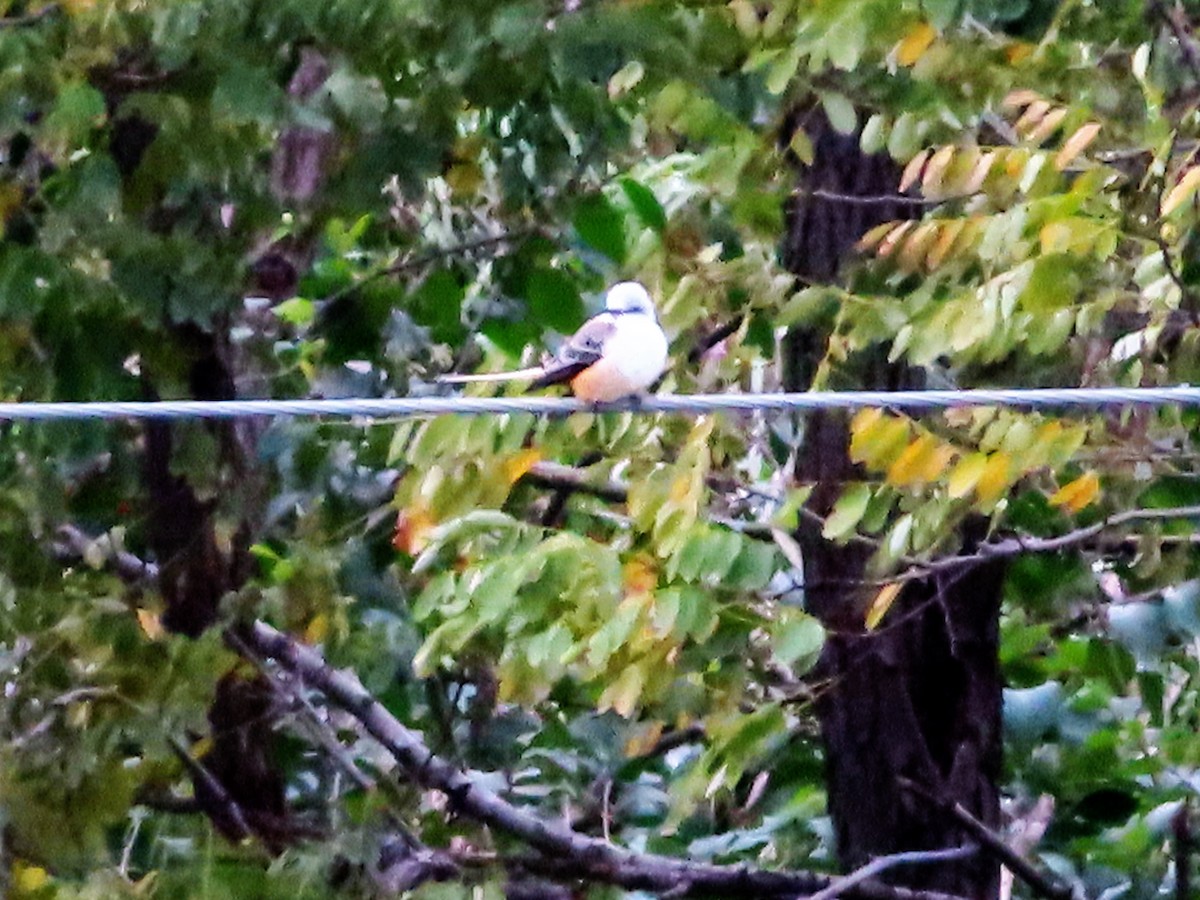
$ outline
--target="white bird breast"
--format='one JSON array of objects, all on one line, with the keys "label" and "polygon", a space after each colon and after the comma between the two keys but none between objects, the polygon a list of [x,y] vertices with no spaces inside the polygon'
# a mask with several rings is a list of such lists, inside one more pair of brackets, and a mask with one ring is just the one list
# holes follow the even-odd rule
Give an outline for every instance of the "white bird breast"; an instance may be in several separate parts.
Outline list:
[{"label": "white bird breast", "polygon": [[605,343],[602,356],[612,362],[614,368],[627,383],[627,393],[636,393],[650,386],[665,371],[668,355],[668,344],[665,334],[653,317],[637,314],[616,317],[616,328]]}]

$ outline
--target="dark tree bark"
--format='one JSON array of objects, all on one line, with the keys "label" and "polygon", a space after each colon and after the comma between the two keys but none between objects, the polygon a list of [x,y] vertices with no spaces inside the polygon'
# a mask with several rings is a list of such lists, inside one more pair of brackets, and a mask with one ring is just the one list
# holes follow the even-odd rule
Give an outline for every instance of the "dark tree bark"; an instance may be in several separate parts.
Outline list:
[{"label": "dark tree bark", "polygon": [[[862,585],[870,547],[852,543],[839,547],[822,540],[818,523],[800,527],[809,609],[823,621],[830,633],[816,676],[829,684],[817,704],[826,757],[829,808],[834,821],[841,865],[848,871],[881,854],[956,846],[970,839],[936,804],[903,787],[908,780],[942,801],[960,804],[988,826],[996,826],[999,818],[1001,679],[998,662],[998,622],[1002,568],[992,564],[935,580],[908,583],[876,632],[864,631],[864,613],[876,591]],[[811,191],[860,196],[894,195],[900,172],[887,157],[863,155],[856,136],[839,135],[815,114],[804,123],[816,149],[812,166],[798,168],[798,189],[788,208],[784,258],[790,270],[809,282],[834,282],[855,240],[876,223],[916,215],[909,203],[856,203],[812,196]],[[809,506],[822,516],[828,513],[844,482],[866,477],[849,459],[847,418],[836,413],[810,416],[797,479],[816,484]],[[998,894],[999,864],[982,853],[940,866],[896,867],[885,878],[908,887],[941,890],[970,897],[991,898]],[[790,334],[787,349],[789,390],[806,390],[828,336],[818,328]],[[847,369],[859,387],[881,389],[920,386],[920,372],[888,365],[882,352],[852,360]]]}]

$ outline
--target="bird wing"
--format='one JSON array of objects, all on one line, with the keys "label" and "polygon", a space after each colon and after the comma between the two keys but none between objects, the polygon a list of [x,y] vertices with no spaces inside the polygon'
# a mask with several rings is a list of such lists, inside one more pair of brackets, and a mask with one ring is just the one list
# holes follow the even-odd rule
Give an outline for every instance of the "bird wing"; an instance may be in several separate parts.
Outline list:
[{"label": "bird wing", "polygon": [[569,381],[582,371],[597,362],[603,354],[605,344],[617,329],[616,318],[607,313],[601,313],[586,322],[559,350],[553,359],[544,365],[544,372],[531,383],[530,390]]}]

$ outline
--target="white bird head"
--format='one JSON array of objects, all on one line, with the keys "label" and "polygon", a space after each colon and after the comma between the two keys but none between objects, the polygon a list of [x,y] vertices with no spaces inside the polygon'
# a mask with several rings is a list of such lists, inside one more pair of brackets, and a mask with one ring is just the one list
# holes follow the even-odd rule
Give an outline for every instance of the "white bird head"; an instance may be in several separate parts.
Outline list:
[{"label": "white bird head", "polygon": [[632,281],[616,283],[607,291],[605,304],[607,311],[620,314],[640,314],[657,317],[652,299],[646,288],[638,282]]}]

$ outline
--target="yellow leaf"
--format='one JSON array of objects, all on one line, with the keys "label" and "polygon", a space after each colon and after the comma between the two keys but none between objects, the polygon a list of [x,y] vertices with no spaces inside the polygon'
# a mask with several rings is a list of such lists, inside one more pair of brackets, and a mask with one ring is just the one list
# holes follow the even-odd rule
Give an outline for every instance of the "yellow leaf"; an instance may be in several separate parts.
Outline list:
[{"label": "yellow leaf", "polygon": [[899,185],[899,193],[905,193],[909,187],[916,183],[920,176],[925,163],[931,152],[927,149],[921,151],[909,161],[902,174]]},{"label": "yellow leaf", "polygon": [[988,459],[986,454],[976,452],[961,458],[949,475],[947,485],[949,496],[954,499],[959,499],[966,496],[974,489],[985,469]]},{"label": "yellow leaf", "polygon": [[689,497],[691,493],[693,481],[689,474],[680,474],[672,482],[669,494],[669,501],[674,505],[682,505]]},{"label": "yellow leaf", "polygon": [[165,630],[162,625],[160,617],[157,613],[151,611],[143,608],[138,608],[136,612],[137,620],[144,634],[152,641],[159,641],[165,636]]},{"label": "yellow leaf", "polygon": [[304,642],[311,645],[320,643],[327,637],[329,630],[329,618],[327,614],[322,612],[315,615],[309,622],[305,630],[303,637]]},{"label": "yellow leaf", "polygon": [[484,182],[484,173],[479,164],[473,161],[468,161],[454,164],[447,170],[444,176],[445,182],[456,197],[470,197],[477,193]]},{"label": "yellow leaf", "polygon": [[541,453],[536,449],[528,448],[520,451],[506,459],[503,463],[504,474],[509,484],[514,484],[530,471],[536,463],[541,460]]},{"label": "yellow leaf", "polygon": [[626,595],[646,593],[652,590],[657,584],[657,573],[652,562],[648,556],[641,555],[626,562],[622,568],[622,578]]},{"label": "yellow leaf", "polygon": [[1101,128],[1100,124],[1096,122],[1088,122],[1077,129],[1064,143],[1054,160],[1055,168],[1060,171],[1066,168],[1097,136]]},{"label": "yellow leaf", "polygon": [[1200,184],[1200,166],[1193,166],[1183,175],[1178,182],[1166,195],[1162,202],[1161,213],[1164,217],[1184,203],[1192,198]]},{"label": "yellow leaf", "polygon": [[850,427],[851,434],[855,435],[863,431],[867,430],[883,418],[883,409],[879,407],[861,409],[855,413],[851,420]]},{"label": "yellow leaf", "polygon": [[611,709],[624,718],[630,718],[635,710],[645,682],[645,675],[640,665],[634,664],[626,667],[617,679],[605,689],[598,701],[598,711],[602,712]]},{"label": "yellow leaf", "polygon": [[1060,220],[1050,222],[1041,228],[1039,234],[1040,247],[1043,254],[1066,252],[1071,244],[1073,233],[1070,225]]},{"label": "yellow leaf", "polygon": [[664,730],[664,724],[661,720],[650,721],[647,726],[637,730],[626,741],[624,751],[627,758],[634,758],[646,755],[652,751],[658,744]]},{"label": "yellow leaf", "polygon": [[1049,502],[1055,506],[1060,506],[1072,513],[1076,513],[1088,506],[1097,499],[1100,493],[1100,484],[1098,476],[1095,472],[1090,471],[1063,486],[1051,496]]},{"label": "yellow leaf", "polygon": [[850,451],[853,462],[864,463],[873,468],[880,468],[890,464],[903,450],[909,443],[910,425],[907,419],[893,416],[881,416],[852,434]]},{"label": "yellow leaf", "polygon": [[11,868],[12,880],[12,887],[17,896],[37,892],[47,885],[49,881],[49,876],[47,870],[39,866],[29,865],[19,861],[14,861]]},{"label": "yellow leaf", "polygon": [[925,263],[927,268],[931,271],[935,270],[939,267],[957,238],[963,231],[967,222],[963,220],[954,220],[948,223],[943,223],[936,238],[929,251]]},{"label": "yellow leaf", "polygon": [[1005,55],[1009,64],[1014,65],[1029,57],[1035,50],[1036,45],[1028,42],[1020,41],[1015,41],[1005,48]]},{"label": "yellow leaf", "polygon": [[899,583],[889,583],[881,588],[873,600],[865,616],[865,628],[869,631],[874,630],[886,614],[895,600],[900,594],[903,586]]},{"label": "yellow leaf", "polygon": [[1011,472],[1011,460],[1008,454],[1001,451],[990,455],[976,483],[976,494],[982,504],[990,504],[997,501],[1010,484]]},{"label": "yellow leaf", "polygon": [[904,245],[897,257],[897,263],[904,271],[915,272],[922,264],[926,253],[936,237],[939,227],[939,222],[931,221],[922,224],[914,231]]},{"label": "yellow leaf", "polygon": [[194,759],[200,759],[213,750],[214,744],[214,739],[210,736],[205,736],[192,744],[188,751],[190,756]]},{"label": "yellow leaf", "polygon": [[896,61],[900,66],[909,67],[913,65],[921,58],[932,43],[936,36],[936,30],[927,22],[920,22],[910,29],[903,39],[899,42],[896,48]]}]

